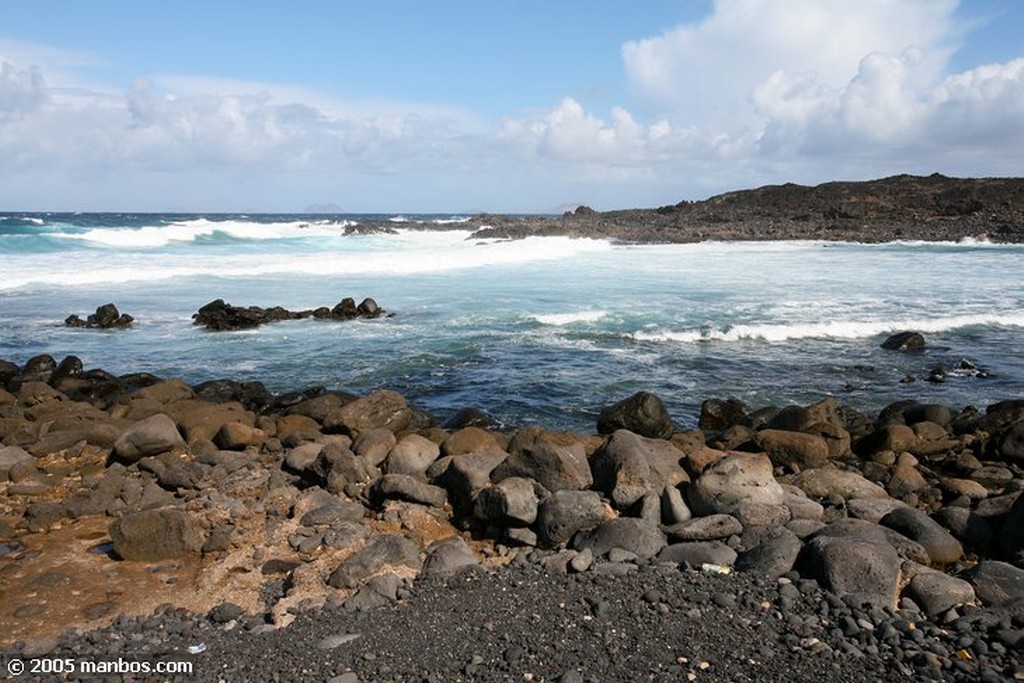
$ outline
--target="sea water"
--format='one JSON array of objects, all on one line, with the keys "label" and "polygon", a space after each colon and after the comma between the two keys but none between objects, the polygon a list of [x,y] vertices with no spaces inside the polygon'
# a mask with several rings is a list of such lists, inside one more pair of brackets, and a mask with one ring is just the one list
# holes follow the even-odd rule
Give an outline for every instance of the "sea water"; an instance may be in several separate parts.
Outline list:
[{"label": "sea water", "polygon": [[[0,217],[0,358],[22,363],[37,354],[78,355],[87,366],[119,374],[149,372],[194,383],[212,379],[260,380],[274,393],[319,386],[359,393],[390,387],[442,421],[464,406],[481,407],[505,425],[543,424],[555,428],[591,430],[600,408],[642,389],[659,394],[680,426],[694,426],[703,399],[734,397],[756,407],[812,402],[829,395],[870,413],[905,397],[959,407],[1024,397],[1024,246],[977,243],[716,242],[674,245],[623,245],[604,240],[538,237],[510,241],[476,239],[459,216],[371,216],[8,214]],[[392,317],[344,322],[299,319],[236,332],[212,332],[193,326],[191,315],[216,297],[235,305],[305,309],[337,304],[343,297],[373,297]],[[131,330],[65,328],[62,320],[73,312],[83,317],[109,301],[137,319]],[[887,335],[904,329],[923,332],[929,345],[924,353],[898,353],[878,348]],[[926,381],[935,368],[945,369],[945,382]],[[387,233],[360,234],[367,226],[388,227]]]}]

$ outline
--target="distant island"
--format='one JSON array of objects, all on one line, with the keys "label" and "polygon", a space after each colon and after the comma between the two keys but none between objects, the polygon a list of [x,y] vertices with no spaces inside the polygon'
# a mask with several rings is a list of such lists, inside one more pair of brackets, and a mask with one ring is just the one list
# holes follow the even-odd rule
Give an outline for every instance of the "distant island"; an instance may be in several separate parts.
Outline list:
[{"label": "distant island", "polygon": [[633,209],[599,212],[582,205],[558,217],[509,217],[482,213],[456,227],[474,229],[474,237],[515,239],[536,235],[561,235],[577,237],[606,238],[629,243],[679,243],[712,240],[823,240],[869,242],[873,243],[900,240],[953,241],[969,238],[1016,243],[1024,242],[1024,178],[962,179],[935,174],[927,176],[899,175],[871,181],[830,182],[811,187],[788,183],[720,194],[704,200],[674,204],[651,209]]}]

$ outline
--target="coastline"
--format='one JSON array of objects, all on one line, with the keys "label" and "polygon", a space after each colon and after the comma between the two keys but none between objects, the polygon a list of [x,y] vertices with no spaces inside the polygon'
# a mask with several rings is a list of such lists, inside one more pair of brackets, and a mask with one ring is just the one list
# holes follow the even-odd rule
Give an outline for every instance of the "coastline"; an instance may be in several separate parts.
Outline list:
[{"label": "coastline", "polygon": [[[148,375],[121,376],[39,356],[23,365],[0,363],[3,457],[0,573],[4,574],[3,646],[22,655],[103,653],[107,636],[150,624],[145,647],[180,649],[202,637],[222,648],[201,680],[264,675],[279,668],[233,657],[233,637],[276,646],[322,632],[325,621],[367,632],[366,641],[332,661],[333,675],[410,680],[425,671],[446,680],[565,679],[568,669],[604,680],[624,680],[622,653],[587,657],[539,648],[537,637],[554,638],[566,625],[550,616],[526,629],[500,623],[477,635],[481,660],[438,657],[428,632],[370,636],[371,621],[462,619],[479,607],[481,620],[495,619],[486,586],[523,591],[522,604],[543,603],[545,592],[564,590],[573,620],[596,626],[572,636],[580,648],[606,637],[618,618],[652,639],[684,633],[698,619],[709,649],[759,621],[771,624],[772,652],[743,654],[770,663],[767,670],[708,649],[709,673],[682,651],[657,662],[657,676],[696,675],[699,681],[772,674],[785,680],[814,680],[852,656],[868,660],[864,681],[891,670],[957,680],[1024,675],[1024,567],[1024,455],[1019,446],[1024,414],[1020,401],[1005,401],[973,414],[934,404],[903,402],[866,416],[828,398],[812,405],[765,408],[708,396],[698,425],[674,425],[657,396],[640,393],[604,410],[593,433],[554,432],[537,425],[497,431],[471,410],[443,427],[392,391],[357,396],[321,391],[270,396],[255,383],[223,380],[196,385]],[[409,638],[425,645],[419,661],[396,643]],[[785,677],[794,661],[807,666],[807,677]],[[517,644],[536,657],[505,656]],[[665,618],[654,632],[637,625]],[[473,596],[460,618],[459,596]]]}]

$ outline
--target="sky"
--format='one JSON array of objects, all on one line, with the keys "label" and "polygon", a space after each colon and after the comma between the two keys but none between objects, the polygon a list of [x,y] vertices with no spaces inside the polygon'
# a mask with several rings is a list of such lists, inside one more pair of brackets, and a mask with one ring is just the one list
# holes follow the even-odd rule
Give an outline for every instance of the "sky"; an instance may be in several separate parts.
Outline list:
[{"label": "sky", "polygon": [[1017,0],[514,0],[215,0],[0,0],[0,211],[92,211],[299,212],[318,203],[351,212],[553,212],[582,203],[600,210],[664,205],[767,184],[862,180],[904,173],[964,176],[1024,176],[1024,3]]}]

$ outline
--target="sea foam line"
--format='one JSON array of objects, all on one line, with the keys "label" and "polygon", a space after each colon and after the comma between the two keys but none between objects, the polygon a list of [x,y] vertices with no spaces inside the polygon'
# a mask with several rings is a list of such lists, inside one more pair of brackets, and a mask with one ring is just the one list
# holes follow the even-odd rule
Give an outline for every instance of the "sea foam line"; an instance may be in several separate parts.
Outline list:
[{"label": "sea foam line", "polygon": [[730,326],[724,329],[714,326],[678,331],[636,331],[627,336],[637,341],[688,343],[711,341],[733,342],[747,340],[759,340],[771,342],[781,342],[796,339],[826,338],[848,339],[865,338],[905,330],[912,330],[924,333],[938,333],[970,326],[993,325],[1012,327],[1024,327],[1024,315],[1019,314],[1003,315],[967,315],[930,319],[910,319],[898,321],[839,321],[820,323],[769,324],[753,325],[745,324]]}]

